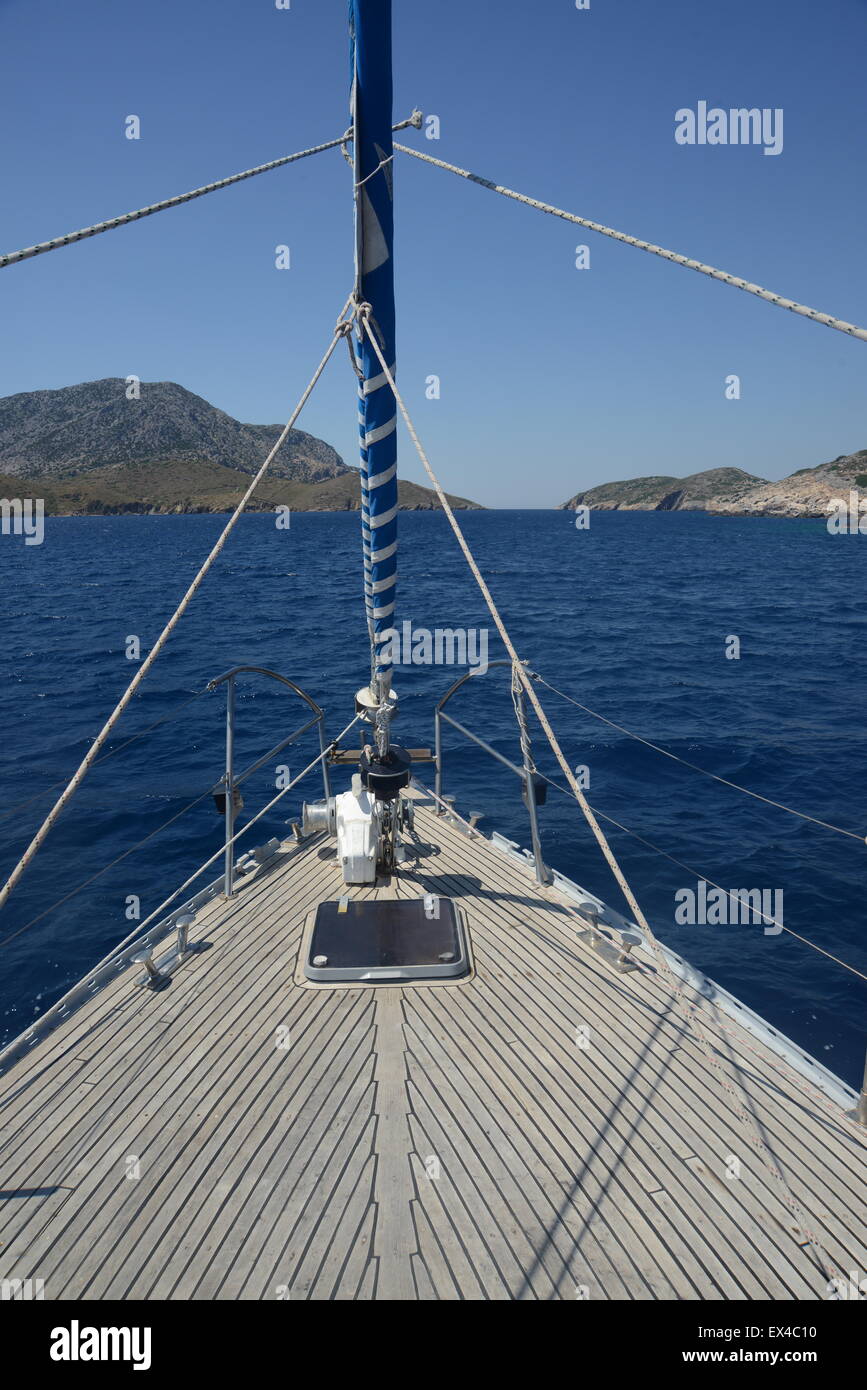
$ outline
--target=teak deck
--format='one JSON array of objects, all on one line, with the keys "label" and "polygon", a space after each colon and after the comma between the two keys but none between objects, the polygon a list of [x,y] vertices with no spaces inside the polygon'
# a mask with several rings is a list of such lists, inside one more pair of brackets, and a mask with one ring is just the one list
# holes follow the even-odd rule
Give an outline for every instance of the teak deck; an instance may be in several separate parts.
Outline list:
[{"label": "teak deck", "polygon": [[[161,993],[135,985],[141,968],[131,965],[17,1061],[2,1080],[0,1278],[42,1279],[45,1297],[181,1299],[826,1299],[829,1278],[867,1269],[866,1133],[764,1041],[692,994],[719,1066],[711,1066],[665,976],[643,955],[639,969],[622,975],[582,940],[574,900],[557,889],[539,889],[527,868],[480,836],[473,838],[418,800],[415,829],[426,848],[418,863],[381,888],[345,889],[324,836],[288,843],[227,901],[217,898],[200,910],[190,937],[211,947],[187,959]],[[475,970],[469,981],[437,985],[313,987],[296,978],[304,918],[319,901],[346,893],[451,895],[468,920]],[[817,1253],[751,1139],[738,1105],[748,1110],[753,1140],[760,1136],[821,1251]]]}]

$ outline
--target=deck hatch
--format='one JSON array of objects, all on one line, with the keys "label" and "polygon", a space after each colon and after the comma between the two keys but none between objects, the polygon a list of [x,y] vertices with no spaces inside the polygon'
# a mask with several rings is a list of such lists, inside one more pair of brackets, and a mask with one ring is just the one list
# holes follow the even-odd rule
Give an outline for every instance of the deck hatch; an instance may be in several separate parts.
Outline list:
[{"label": "deck hatch", "polygon": [[305,977],[319,982],[338,981],[392,982],[442,978],[460,978],[470,971],[465,929],[459,913],[451,899],[430,894],[415,899],[346,899],[321,903],[317,909],[304,964]]}]

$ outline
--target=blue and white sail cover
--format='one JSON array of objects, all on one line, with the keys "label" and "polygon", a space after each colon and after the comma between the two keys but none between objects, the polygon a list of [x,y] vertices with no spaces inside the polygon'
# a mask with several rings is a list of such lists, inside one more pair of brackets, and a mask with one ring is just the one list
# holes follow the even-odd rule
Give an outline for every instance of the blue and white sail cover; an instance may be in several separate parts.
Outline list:
[{"label": "blue and white sail cover", "polygon": [[[371,306],[372,326],[391,373],[395,370],[395,317],[393,271],[393,217],[391,0],[350,0],[352,89],[351,108],[354,131],[356,197],[356,294]],[[376,653],[375,672],[381,698],[389,690],[391,669],[389,637],[394,624],[397,568],[397,484],[396,403],[371,342],[363,333],[356,344],[359,369],[362,521],[367,618]]]}]

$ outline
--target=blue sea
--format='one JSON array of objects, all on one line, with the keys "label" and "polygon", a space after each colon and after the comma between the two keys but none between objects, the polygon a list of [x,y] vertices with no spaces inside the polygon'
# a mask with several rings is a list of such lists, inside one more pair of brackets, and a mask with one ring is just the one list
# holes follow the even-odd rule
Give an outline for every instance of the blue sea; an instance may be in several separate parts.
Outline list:
[{"label": "blue sea", "polygon": [[[867,875],[867,620],[864,537],[830,536],[822,521],[712,517],[693,513],[594,513],[589,530],[576,530],[573,514],[548,510],[463,513],[462,524],[521,654],[546,680],[609,719],[708,770],[863,837],[846,838],[731,790],[649,749],[541,688],[540,694],[572,764],[589,768],[591,804],[677,861],[677,865],[624,831],[606,827],[640,902],[661,937],[853,1084],[860,1083],[867,1037],[867,984],[788,935],[765,935],[759,926],[678,925],[675,894],[706,877],[725,887],[781,890],[785,925],[867,973],[864,906]],[[359,515],[300,513],[281,531],[270,514],[245,516],[112,738],[114,755],[93,769],[0,917],[0,1032],[5,1040],[21,1031],[131,928],[127,899],[139,898],[142,918],[220,846],[223,827],[210,799],[57,907],[56,903],[218,781],[224,760],[224,693],[201,694],[181,715],[124,748],[120,747],[236,663],[267,666],[293,679],[325,707],[330,737],[346,725],[369,665],[361,592]],[[126,639],[136,635],[145,654],[225,523],[218,515],[48,518],[42,546],[2,535],[3,611],[0,692],[0,869],[10,870],[41,819],[134,673]],[[417,628],[488,628],[491,661],[504,653],[442,514],[402,514],[399,613]],[[453,731],[446,731],[445,786],[463,812],[483,811],[482,827],[530,843],[517,778]],[[625,907],[577,806],[551,789],[539,816],[547,861],[618,908]],[[239,687],[236,767],[246,766],[303,720],[303,707],[271,682],[253,678]],[[519,752],[506,670],[498,668],[467,683],[455,698],[452,713],[514,760]],[[398,673],[400,741],[416,746],[433,742],[432,704],[458,674],[454,667],[415,666]],[[279,832],[321,788],[314,774],[251,831],[251,845]],[[270,765],[245,783],[246,817],[275,793]],[[299,772],[316,754],[313,731],[276,760]],[[534,742],[540,769],[563,781],[537,729]]]}]

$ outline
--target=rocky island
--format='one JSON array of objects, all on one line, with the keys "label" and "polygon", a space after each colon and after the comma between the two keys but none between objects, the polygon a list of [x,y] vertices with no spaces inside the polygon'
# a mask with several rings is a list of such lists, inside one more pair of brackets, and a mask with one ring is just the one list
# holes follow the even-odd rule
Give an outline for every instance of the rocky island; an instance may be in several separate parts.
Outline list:
[{"label": "rocky island", "polygon": [[[46,515],[148,513],[231,512],[279,435],[283,426],[244,424],[174,382],[138,383],[135,378],[110,378],[57,389],[21,393],[0,399],[0,496],[43,498]],[[300,430],[292,430],[246,509],[259,512],[286,505],[295,510],[348,510],[360,507],[359,475],[325,442]],[[403,509],[426,510],[440,507],[434,491],[404,480],[399,483],[399,504]],[[448,498],[453,508],[476,508],[478,504],[459,497]]]},{"label": "rocky island", "polygon": [[810,468],[802,469],[777,482],[767,480],[734,467],[707,470],[680,478],[669,476],[652,476],[605,484],[577,493],[559,508],[574,511],[579,505],[600,510],[643,510],[650,511],[695,510],[718,514],[794,517],[828,517],[832,502],[848,498],[850,491],[867,498],[867,449]]}]

